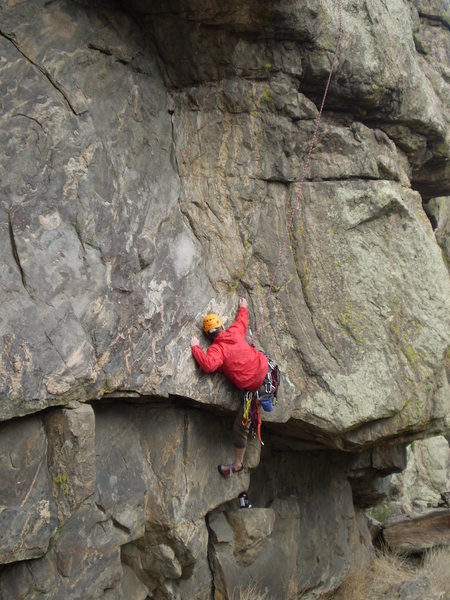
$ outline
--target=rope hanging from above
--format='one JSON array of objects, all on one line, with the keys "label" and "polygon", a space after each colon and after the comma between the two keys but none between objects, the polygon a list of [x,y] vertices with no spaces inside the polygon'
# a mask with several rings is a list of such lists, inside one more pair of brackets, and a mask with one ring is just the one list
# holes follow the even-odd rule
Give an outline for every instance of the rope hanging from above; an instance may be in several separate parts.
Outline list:
[{"label": "rope hanging from above", "polygon": [[342,0],[337,0],[339,13],[339,33],[337,43],[333,56],[327,83],[324,92],[319,112],[311,140],[301,177],[298,185],[294,203],[291,211],[290,216],[284,237],[279,252],[278,257],[269,288],[266,294],[265,300],[259,317],[256,324],[254,336],[252,335],[253,341],[257,338],[260,326],[263,321],[269,298],[272,292],[281,262],[283,256],[285,252],[287,243],[292,226],[295,214],[297,210],[304,182],[309,165],[311,156],[315,143],[323,111],[329,88],[339,52],[340,47],[343,34],[342,15]]}]

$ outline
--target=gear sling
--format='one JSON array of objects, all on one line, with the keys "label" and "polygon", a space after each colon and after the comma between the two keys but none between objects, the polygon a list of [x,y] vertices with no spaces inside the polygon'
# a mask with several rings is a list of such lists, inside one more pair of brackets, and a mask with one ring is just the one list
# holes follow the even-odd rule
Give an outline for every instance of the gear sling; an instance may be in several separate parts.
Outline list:
[{"label": "gear sling", "polygon": [[260,410],[262,406],[264,411],[268,412],[272,411],[277,402],[277,397],[280,380],[280,372],[278,364],[272,359],[268,357],[268,370],[262,386],[257,391],[245,391],[243,400],[244,404],[243,409],[243,415],[241,425],[245,428],[249,427],[253,434],[257,434],[260,442],[264,445],[261,436],[261,425],[262,423]]}]

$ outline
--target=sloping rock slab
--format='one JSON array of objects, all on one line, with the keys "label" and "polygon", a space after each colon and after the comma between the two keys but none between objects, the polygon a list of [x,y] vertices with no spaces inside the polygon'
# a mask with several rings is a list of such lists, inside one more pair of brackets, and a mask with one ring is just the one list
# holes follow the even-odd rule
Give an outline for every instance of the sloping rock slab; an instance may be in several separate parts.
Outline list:
[{"label": "sloping rock slab", "polygon": [[383,536],[384,540],[393,551],[409,554],[419,553],[434,546],[450,545],[450,509],[436,509],[424,514],[414,515],[409,515],[405,517],[396,517],[386,522],[383,528]]}]

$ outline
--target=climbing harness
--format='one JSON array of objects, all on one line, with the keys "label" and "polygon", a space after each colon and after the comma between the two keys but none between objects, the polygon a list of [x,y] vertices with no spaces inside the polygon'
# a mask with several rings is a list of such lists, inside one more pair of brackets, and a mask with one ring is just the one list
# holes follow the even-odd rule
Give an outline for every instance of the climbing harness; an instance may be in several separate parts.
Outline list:
[{"label": "climbing harness", "polygon": [[298,185],[297,191],[284,237],[281,244],[276,265],[273,274],[255,329],[254,339],[256,339],[258,334],[260,325],[263,321],[269,298],[272,292],[281,262],[283,256],[285,252],[288,239],[292,228],[293,220],[297,210],[303,186],[319,127],[326,99],[334,70],[339,52],[340,47],[343,34],[342,13],[342,0],[337,0],[338,4],[339,18],[339,34],[333,57],[327,82],[324,92],[318,116],[316,122],[303,170],[301,178]]},{"label": "climbing harness", "polygon": [[262,423],[261,414],[261,407],[267,412],[272,411],[274,406],[277,402],[277,396],[280,380],[280,372],[277,363],[268,357],[268,370],[262,386],[263,389],[260,395],[261,388],[255,391],[245,391],[243,400],[244,404],[243,411],[243,416],[241,424],[245,428],[250,425],[250,429],[258,438],[261,444],[264,445],[261,436],[261,427]]},{"label": "climbing harness", "polygon": [[259,396],[260,404],[265,412],[271,412],[274,406],[277,402],[277,397],[280,380],[280,372],[279,367],[276,362],[268,357],[268,371],[263,383],[264,393]]}]

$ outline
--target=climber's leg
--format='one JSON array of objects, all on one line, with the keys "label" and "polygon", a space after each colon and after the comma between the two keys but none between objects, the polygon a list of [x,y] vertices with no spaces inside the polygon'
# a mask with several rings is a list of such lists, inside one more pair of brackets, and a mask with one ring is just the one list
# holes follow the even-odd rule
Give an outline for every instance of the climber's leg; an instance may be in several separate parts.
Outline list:
[{"label": "climber's leg", "polygon": [[234,455],[233,463],[230,465],[219,465],[218,469],[222,476],[227,476],[236,473],[242,470],[243,466],[243,462],[247,446],[247,440],[250,427],[250,421],[245,427],[242,423],[244,406],[242,404],[237,413],[233,426],[233,433]]},{"label": "climber's leg", "polygon": [[235,453],[234,457],[233,466],[236,470],[239,470],[243,465],[244,456],[246,451],[246,446],[242,448],[235,447],[234,449]]}]

